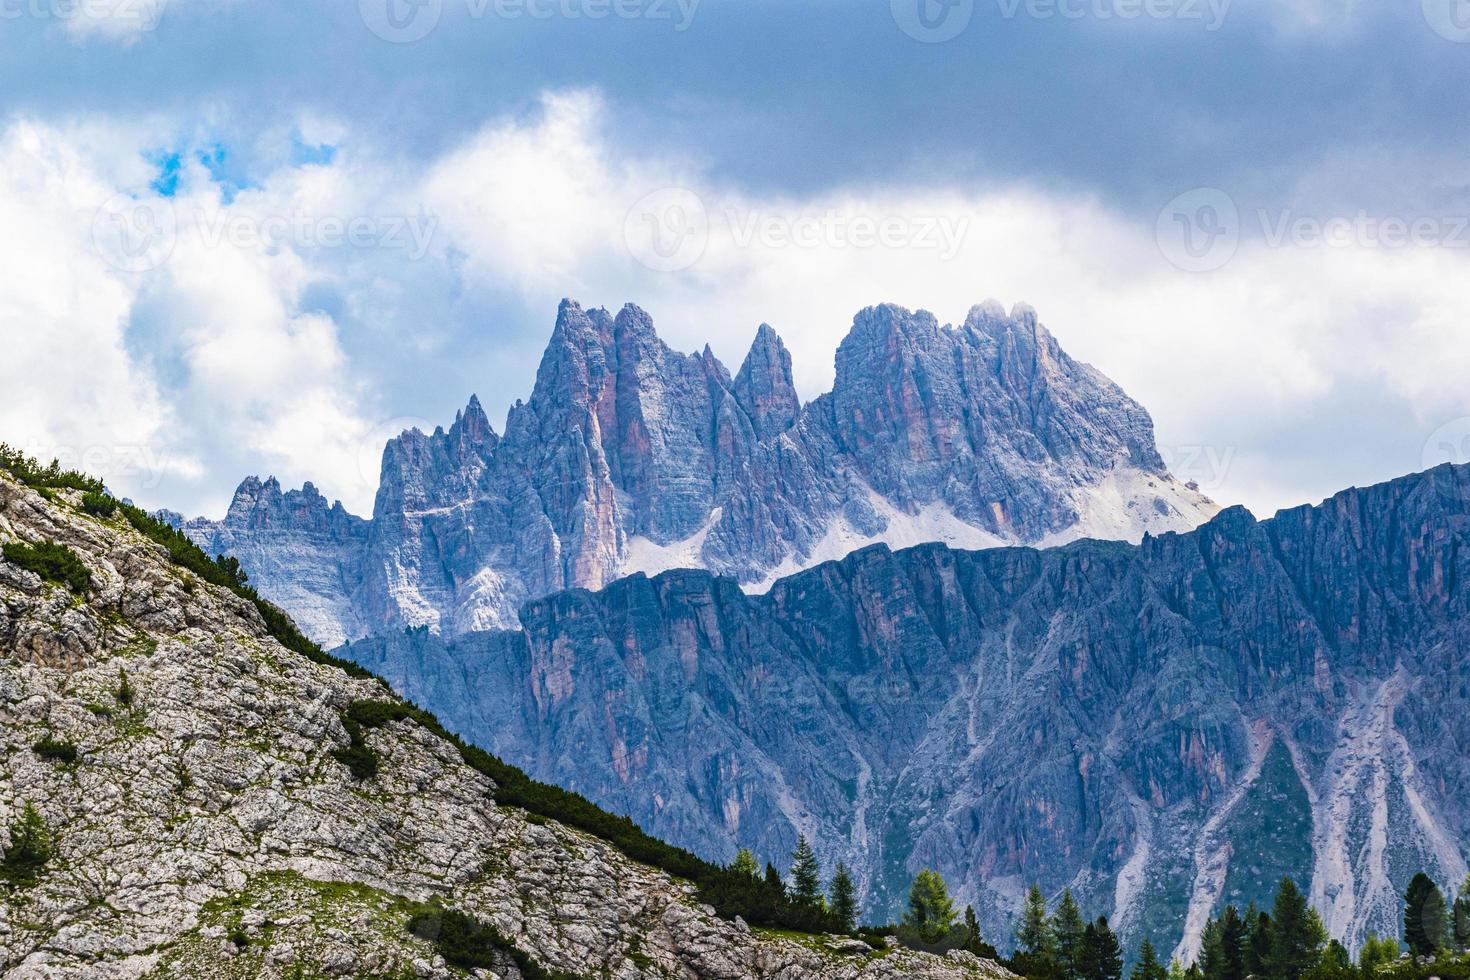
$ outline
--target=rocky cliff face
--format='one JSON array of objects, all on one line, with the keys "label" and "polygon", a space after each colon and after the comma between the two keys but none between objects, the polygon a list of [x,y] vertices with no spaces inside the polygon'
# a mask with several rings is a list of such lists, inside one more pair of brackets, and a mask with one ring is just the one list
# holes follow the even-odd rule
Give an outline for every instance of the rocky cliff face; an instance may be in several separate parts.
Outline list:
[{"label": "rocky cliff face", "polygon": [[[527,605],[520,632],[479,633],[448,640],[420,629],[353,644],[344,651],[441,713],[460,731],[686,846],[720,858],[747,844],[764,860],[783,860],[800,831],[857,869],[870,911],[891,912],[914,870],[934,866],[983,912],[987,935],[1006,940],[1025,884],[1072,888],[1129,934],[1190,955],[1207,915],[1223,901],[1266,901],[1284,873],[1308,883],[1332,933],[1356,945],[1369,930],[1395,934],[1401,890],[1417,869],[1459,882],[1470,854],[1470,612],[1470,468],[1445,467],[1256,521],[1237,507],[1196,530],[1126,543],[1086,541],[1047,551],[1008,548],[968,553],[933,544],[895,553],[880,545],[784,579],[759,597],[703,570],[630,577],[599,592],[567,591]],[[930,459],[927,477],[966,472],[973,433],[904,426],[905,414],[887,403],[862,415],[870,435],[898,429]],[[1128,452],[1147,453],[1143,420],[1112,430]],[[1068,413],[1050,394],[1024,400],[1040,421]],[[881,484],[887,492],[922,494],[916,470]],[[1018,356],[1025,365],[1058,355],[1040,351]],[[1041,442],[1047,423],[1026,427]]]},{"label": "rocky cliff face", "polygon": [[289,608],[305,632],[337,641],[362,631],[369,625],[350,597],[361,592],[362,555],[369,538],[369,522],[348,513],[339,502],[330,504],[310,482],[300,490],[283,491],[274,477],[263,482],[253,477],[240,484],[224,521],[173,521],[174,515],[159,515],[180,527],[210,555],[227,554],[238,558],[254,579],[263,584],[282,608]]},{"label": "rocky cliff face", "polygon": [[236,554],[262,591],[298,617],[314,636],[330,643],[387,628],[423,625],[446,635],[517,624],[522,603],[570,586],[598,588],[628,573],[703,566],[759,589],[779,576],[880,540],[897,546],[937,540],[968,547],[1064,541],[1081,535],[1137,540],[1144,532],[1187,529],[1215,513],[1210,501],[1172,479],[1155,449],[1149,415],[1100,373],[1070,359],[1027,307],[1008,315],[993,303],[976,307],[960,327],[941,326],[928,314],[885,305],[860,312],[838,352],[834,390],[802,408],[792,383],[791,358],[773,329],[763,325],[734,379],[708,349],[696,356],[675,353],[657,337],[647,313],[628,305],[616,315],[563,302],[529,401],[512,407],[504,437],[497,437],[475,399],[447,432],[408,432],[388,444],[371,523],[329,512],[311,490],[282,496],[272,483],[247,480],[223,522],[189,521],[187,531],[204,548]]},{"label": "rocky cliff face", "polygon": [[[889,950],[878,953],[822,936],[796,941],[719,919],[696,901],[692,887],[628,859],[601,840],[493,803],[491,782],[463,762],[457,749],[409,719],[364,732],[381,765],[369,782],[357,782],[330,752],[349,743],[341,713],[354,700],[390,697],[378,681],[356,679],[292,652],[273,640],[253,605],[197,579],[121,520],[85,515],[77,492],[36,493],[0,474],[0,543],[50,541],[73,549],[92,578],[81,597],[7,560],[0,560],[0,839],[7,860],[27,803],[39,811],[52,854],[33,881],[0,887],[0,973],[13,978],[196,978],[324,976],[465,976],[405,927],[415,903],[434,900],[492,923],[537,965],[585,976],[621,978],[708,978],[1004,980],[1009,976],[990,963]],[[317,514],[316,503],[302,497],[285,504],[264,484],[252,519],[268,524],[284,505]],[[523,974],[507,954],[476,976],[518,980]]]}]

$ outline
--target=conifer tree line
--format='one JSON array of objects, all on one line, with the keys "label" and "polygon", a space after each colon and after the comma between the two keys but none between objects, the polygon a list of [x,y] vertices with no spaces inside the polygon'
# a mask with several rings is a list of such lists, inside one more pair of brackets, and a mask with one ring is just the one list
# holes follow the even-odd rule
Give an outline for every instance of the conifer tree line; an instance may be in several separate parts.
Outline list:
[{"label": "conifer tree line", "polygon": [[[1015,953],[1007,960],[982,938],[973,908],[958,909],[941,875],[922,869],[912,882],[905,911],[897,925],[860,928],[855,883],[849,869],[839,860],[825,886],[820,863],[807,838],[800,836],[785,878],[772,863],[762,869],[750,849],[741,849],[725,878],[743,890],[748,922],[797,922],[812,931],[896,936],[906,946],[938,952],[959,949],[1000,961],[1029,980],[1125,980],[1125,957],[1121,943],[1106,916],[1086,917],[1069,889],[1064,890],[1052,910],[1038,884],[1028,890],[1015,936]],[[1147,938],[1139,944],[1126,980],[1377,980],[1470,980],[1470,875],[1449,898],[1427,874],[1415,874],[1404,896],[1402,939],[1369,935],[1355,960],[1343,945],[1329,936],[1321,918],[1292,878],[1282,879],[1270,910],[1229,905],[1207,922],[1194,963],[1165,962]]]},{"label": "conifer tree line", "polygon": [[[906,946],[937,952],[963,950],[998,961],[1029,980],[1125,980],[1125,952],[1106,916],[1089,919],[1066,888],[1052,910],[1038,884],[1028,889],[1015,935],[1015,952],[1007,960],[982,938],[974,908],[958,909],[940,873],[920,870],[911,886],[905,910],[897,925],[861,927],[854,879],[840,860],[824,886],[820,862],[806,837],[800,836],[786,877],[771,863],[762,870],[752,851],[742,848],[724,877],[742,891],[740,899],[750,923],[800,923],[806,930],[859,934],[876,943],[878,937],[893,935]],[[1425,873],[1413,877],[1404,896],[1402,938],[1368,935],[1355,961],[1343,944],[1329,936],[1321,918],[1292,878],[1282,878],[1270,910],[1229,905],[1206,923],[1196,960],[1186,966],[1176,959],[1166,963],[1147,938],[1138,945],[1128,980],[1470,980],[1470,876],[1460,883],[1451,900]]]},{"label": "conifer tree line", "polygon": [[857,934],[880,946],[882,937],[894,935],[907,946],[938,952],[962,949],[987,958],[998,958],[996,951],[982,940],[974,908],[957,909],[940,874],[930,870],[920,871],[911,886],[906,909],[898,925],[860,927],[855,881],[846,865],[839,860],[824,885],[821,864],[805,835],[799,836],[786,877],[770,862],[763,869],[750,849],[741,849],[723,877],[725,907],[742,907],[742,916],[754,924],[794,923],[807,931]]},{"label": "conifer tree line", "polygon": [[[1470,980],[1470,875],[1460,884],[1452,902],[1426,874],[1415,875],[1404,896],[1403,938],[1368,936],[1355,961],[1343,944],[1330,938],[1319,915],[1290,876],[1282,880],[1269,912],[1251,904],[1243,911],[1231,904],[1205,925],[1197,959],[1186,967],[1176,959],[1166,965],[1148,939],[1141,942],[1127,980],[1446,980]],[[1124,968],[1119,944],[1105,917],[1087,922],[1069,890],[1064,890],[1053,911],[1037,885],[1027,893],[1016,935],[1016,951],[1006,965],[1029,980],[1124,980]]]}]

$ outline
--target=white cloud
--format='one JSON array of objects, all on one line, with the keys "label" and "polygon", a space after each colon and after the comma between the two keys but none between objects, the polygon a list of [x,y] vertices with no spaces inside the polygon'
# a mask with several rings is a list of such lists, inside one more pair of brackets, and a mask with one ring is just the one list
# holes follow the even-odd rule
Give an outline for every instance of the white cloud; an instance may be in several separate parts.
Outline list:
[{"label": "white cloud", "polygon": [[120,477],[130,470],[139,483],[160,477],[159,468],[187,472],[192,464],[189,458],[158,453],[172,416],[145,367],[136,363],[126,350],[124,332],[137,287],[117,277],[89,247],[92,219],[98,202],[110,196],[113,188],[74,144],[52,129],[19,122],[0,135],[0,225],[8,229],[0,255],[6,274],[0,285],[0,390],[0,438],[47,458],[58,458]]},{"label": "white cloud", "polygon": [[156,29],[167,11],[170,0],[46,0],[46,2],[32,4],[32,10],[44,10],[62,20],[69,34],[78,39],[101,38],[126,45],[134,42],[144,35]]},{"label": "white cloud", "polygon": [[[931,309],[942,319],[961,320],[970,305],[987,297],[1032,302],[1069,351],[1103,368],[1152,410],[1166,446],[1205,449],[1232,463],[1224,473],[1196,473],[1221,500],[1244,502],[1263,513],[1336,488],[1303,482],[1253,453],[1252,439],[1289,431],[1297,415],[1358,390],[1369,413],[1376,398],[1422,420],[1425,436],[1446,418],[1470,413],[1463,380],[1470,361],[1470,298],[1462,290],[1467,250],[1432,247],[1273,247],[1249,232],[1232,262],[1211,274],[1184,273],[1164,259],[1151,221],[1138,222],[1088,200],[1015,187],[961,193],[900,184],[865,192],[834,192],[803,199],[762,198],[722,187],[676,161],[617,155],[604,138],[595,97],[551,96],[539,121],[495,123],[435,167],[424,194],[446,218],[445,233],[484,285],[517,289],[548,310],[563,293],[608,306],[632,299],[650,310],[667,340],[691,350],[709,340],[735,369],[758,321],[771,321],[791,346],[803,395],[811,397],[830,385],[832,352],[859,307],[886,300]],[[656,207],[675,208],[698,244],[653,271],[636,258],[649,258],[647,241],[628,242],[629,209],[650,198]],[[899,245],[871,244],[855,232],[862,221],[895,223]],[[941,235],[924,236],[940,218],[966,232],[951,257]],[[1337,434],[1324,431],[1315,448],[1326,457]],[[691,202],[702,207],[706,223],[687,221]]]},{"label": "white cloud", "polygon": [[[800,388],[810,398],[831,385],[833,351],[859,307],[890,300],[956,321],[983,298],[1031,302],[1069,350],[1112,376],[1153,412],[1170,457],[1217,498],[1265,511],[1414,468],[1430,432],[1470,412],[1463,380],[1470,366],[1470,299],[1462,291],[1467,248],[1362,246],[1270,247],[1261,234],[1246,234],[1234,259],[1213,273],[1192,275],[1169,265],[1155,240],[1154,222],[1125,216],[1088,199],[1019,186],[948,190],[901,183],[798,197],[761,196],[722,185],[682,159],[626,152],[610,139],[594,93],[550,94],[534,118],[495,121],[420,169],[405,172],[331,119],[301,125],[342,147],[329,165],[280,165],[256,175],[228,206],[200,164],[187,163],[172,207],[178,229],[167,262],[133,275],[105,264],[90,240],[97,204],[151,177],[142,151],[179,127],[161,119],[56,128],[18,121],[0,136],[0,219],[27,234],[10,236],[1,294],[0,437],[36,447],[143,446],[154,461],[146,472],[90,461],[123,491],[195,513],[219,514],[237,478],[273,472],[289,485],[310,479],[360,513],[370,510],[384,419],[413,411],[367,383],[372,370],[394,371],[392,354],[371,366],[352,360],[344,323],[428,362],[481,324],[453,320],[464,293],[513,298],[532,313],[534,339],[511,338],[517,350],[544,340],[556,302],[566,294],[590,304],[640,303],[673,346],[692,351],[709,341],[734,371],[759,321],[773,323],[792,349]],[[491,410],[529,392],[533,375],[486,364]],[[1399,454],[1380,462],[1353,437],[1391,423]],[[394,222],[411,218],[427,224],[396,246],[384,242]],[[323,285],[342,301],[332,314],[307,299]],[[355,227],[368,235],[359,248],[337,241]]]},{"label": "white cloud", "polygon": [[[311,282],[333,275],[333,265],[316,257],[352,227],[354,197],[364,185],[344,168],[282,172],[226,207],[201,166],[185,167],[178,196],[167,200],[134,182],[149,177],[139,143],[119,131],[59,129],[18,121],[0,139],[0,220],[26,234],[11,236],[5,262],[10,273],[0,287],[0,332],[8,354],[0,371],[8,395],[0,404],[0,434],[40,455],[59,455],[105,477],[118,492],[199,512],[221,512],[228,488],[249,467],[276,471],[291,483],[317,477],[359,509],[368,508],[375,486],[358,471],[359,442],[370,429],[332,318],[300,308],[301,295]],[[139,161],[137,168],[112,165],[118,159]]]}]

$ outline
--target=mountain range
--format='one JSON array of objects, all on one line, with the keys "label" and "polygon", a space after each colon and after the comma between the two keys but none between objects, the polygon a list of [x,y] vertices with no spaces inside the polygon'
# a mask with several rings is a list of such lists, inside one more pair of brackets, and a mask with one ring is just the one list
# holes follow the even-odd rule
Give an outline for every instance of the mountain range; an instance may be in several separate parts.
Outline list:
[{"label": "mountain range", "polygon": [[1330,931],[1354,948],[1370,932],[1397,935],[1404,884],[1419,869],[1450,883],[1464,880],[1470,839],[1470,468],[1448,466],[1258,520],[1232,507],[1195,531],[1151,536],[1139,544],[1087,540],[1056,548],[961,551],[936,543],[895,552],[880,544],[784,579],[760,596],[703,569],[630,576],[598,592],[571,590],[526,605],[520,629],[442,637],[420,628],[353,643],[339,652],[379,672],[467,736],[685,846],[722,858],[747,845],[778,863],[804,832],[829,862],[841,858],[855,868],[870,915],[894,914],[916,869],[937,868],[981,914],[987,936],[1009,938],[1024,887],[1038,881],[1049,895],[1070,886],[1085,908],[1106,912],[1124,933],[1192,959],[1204,921],[1225,902],[1267,904],[1284,874],[1307,886]]},{"label": "mountain range", "polygon": [[445,636],[516,625],[523,603],[569,587],[600,588],[630,573],[704,567],[760,591],[777,578],[880,540],[896,546],[938,540],[965,547],[1057,543],[1085,536],[1137,540],[1146,532],[1189,529],[1216,512],[1208,498],[1172,478],[1158,452],[1149,414],[1098,371],[1069,357],[1027,306],[1007,313],[993,301],[975,307],[958,328],[889,304],[860,311],[837,351],[833,390],[802,406],[793,383],[791,357],[773,328],[763,325],[734,377],[709,351],[680,355],[660,340],[647,313],[629,304],[615,315],[563,301],[529,400],[512,406],[503,437],[474,397],[447,430],[408,431],[386,444],[372,519],[365,520],[326,500],[312,484],[285,492],[274,479],[242,481],[224,519],[186,521],[182,527],[205,551],[237,556],[261,591],[292,614],[314,638],[329,645],[389,630],[422,626]]},{"label": "mountain range", "polygon": [[208,552],[236,555],[254,582],[319,638],[440,714],[455,731],[709,859],[728,860],[741,845],[780,866],[804,833],[826,861],[852,865],[869,917],[892,917],[919,868],[938,868],[1004,947],[1028,882],[1071,890],[1128,936],[1192,959],[1206,918],[1225,901],[1266,903],[1283,874],[1307,884],[1332,933],[1355,947],[1370,932],[1396,932],[1400,891],[1414,870],[1458,882],[1470,851],[1467,619],[1467,470],[1446,467],[1257,520],[1239,507],[1223,511],[1166,470],[1146,411],[1094,369],[1070,359],[1027,307],[976,306],[958,328],[892,305],[862,310],[837,351],[833,391],[802,405],[780,337],[764,325],[734,377],[710,353],[679,355],[659,340],[643,310],[589,311],[564,301],[529,400],[512,408],[502,437],[474,398],[447,430],[407,432],[388,444],[372,520],[358,519],[314,490],[246,479],[224,520],[181,524]]}]

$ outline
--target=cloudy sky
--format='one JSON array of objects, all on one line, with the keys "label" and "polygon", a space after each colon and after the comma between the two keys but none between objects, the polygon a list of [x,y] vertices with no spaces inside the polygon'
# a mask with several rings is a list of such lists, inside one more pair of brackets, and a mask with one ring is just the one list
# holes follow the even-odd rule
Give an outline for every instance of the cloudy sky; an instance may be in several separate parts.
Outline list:
[{"label": "cloudy sky", "polygon": [[711,346],[734,370],[760,322],[771,322],[791,346],[805,398],[830,385],[833,351],[858,308],[889,300],[957,322],[978,301],[1030,302],[1071,353],[1102,368],[1152,411],[1167,459],[1218,499],[1267,513],[1470,451],[1470,102],[1470,4],[1463,0],[321,0],[0,0],[0,439],[105,474],[115,489],[149,505],[218,517],[241,476],[274,474],[293,486],[308,479],[361,514],[370,510],[382,441],[406,426],[444,424],[476,392],[496,419],[529,388],[560,297],[612,308],[637,301],[678,349]]}]

